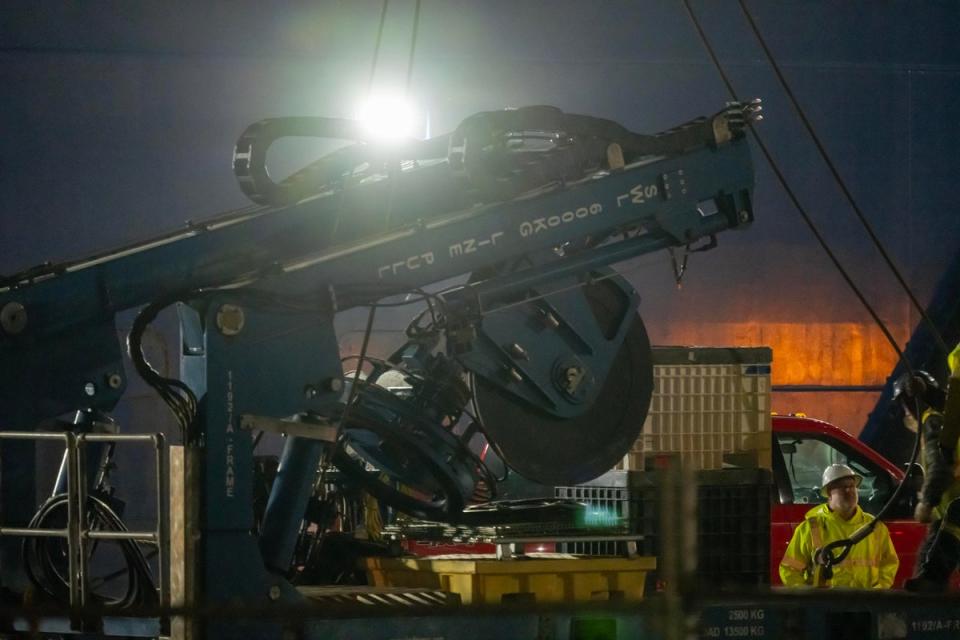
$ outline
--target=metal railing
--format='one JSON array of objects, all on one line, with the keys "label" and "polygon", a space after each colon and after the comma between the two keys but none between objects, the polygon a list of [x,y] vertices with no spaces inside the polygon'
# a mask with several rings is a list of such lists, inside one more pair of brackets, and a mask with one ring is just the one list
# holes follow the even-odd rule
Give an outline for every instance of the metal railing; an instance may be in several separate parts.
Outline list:
[{"label": "metal railing", "polygon": [[[77,434],[70,432],[55,433],[6,431],[0,433],[0,441],[11,440],[64,441],[66,450],[67,472],[67,520],[65,529],[52,529],[0,526],[0,536],[39,537],[57,537],[67,539],[69,605],[71,610],[77,611],[89,605],[88,547],[91,541],[102,540],[120,541],[125,540],[148,543],[157,546],[159,599],[161,608],[169,607],[169,593],[166,576],[166,557],[169,547],[169,531],[168,518],[163,507],[165,480],[168,476],[168,456],[163,433],[129,435],[90,433]],[[85,444],[94,442],[149,442],[155,447],[157,503],[156,528],[151,531],[101,531],[93,528],[86,519],[88,495],[86,467]]]}]

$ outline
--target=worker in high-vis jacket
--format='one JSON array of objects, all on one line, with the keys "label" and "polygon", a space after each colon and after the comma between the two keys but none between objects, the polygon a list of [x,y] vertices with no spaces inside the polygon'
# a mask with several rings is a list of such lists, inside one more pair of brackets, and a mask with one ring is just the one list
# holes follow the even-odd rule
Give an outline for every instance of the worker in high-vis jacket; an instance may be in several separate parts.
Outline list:
[{"label": "worker in high-vis jacket", "polygon": [[884,589],[892,587],[899,565],[899,561],[887,528],[882,522],[877,522],[872,532],[852,547],[844,559],[826,570],[817,560],[816,553],[831,542],[848,539],[857,531],[872,521],[873,517],[862,510],[858,503],[858,489],[863,478],[845,464],[831,464],[822,472],[821,495],[827,498],[827,502],[809,510],[795,531],[779,567],[780,578],[787,587],[838,587],[868,589]]},{"label": "worker in high-vis jacket", "polygon": [[915,511],[915,520],[929,524],[927,535],[918,555],[918,561],[914,576],[905,582],[905,589],[916,592],[937,593],[947,589],[951,575],[960,562],[960,465],[957,458],[960,441],[960,375],[960,344],[948,356],[950,378],[946,394],[930,374],[920,371],[905,375],[895,386],[895,398],[900,398],[906,410],[906,419],[918,421],[923,439],[924,482]]}]

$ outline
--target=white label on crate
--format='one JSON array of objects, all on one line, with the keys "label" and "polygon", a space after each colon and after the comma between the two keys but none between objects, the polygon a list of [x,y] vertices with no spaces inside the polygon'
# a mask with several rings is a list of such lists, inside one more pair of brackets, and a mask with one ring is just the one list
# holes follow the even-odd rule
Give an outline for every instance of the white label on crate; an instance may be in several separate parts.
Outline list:
[{"label": "white label on crate", "polygon": [[765,616],[765,609],[733,609],[728,612],[727,624],[709,626],[702,629],[700,637],[707,638],[767,638],[767,630],[764,624]]}]

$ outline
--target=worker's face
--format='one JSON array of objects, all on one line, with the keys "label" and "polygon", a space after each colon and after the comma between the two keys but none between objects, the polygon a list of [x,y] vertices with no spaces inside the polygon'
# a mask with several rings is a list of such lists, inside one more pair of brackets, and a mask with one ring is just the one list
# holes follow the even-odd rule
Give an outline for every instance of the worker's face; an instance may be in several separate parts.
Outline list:
[{"label": "worker's face", "polygon": [[852,516],[858,503],[858,492],[857,483],[854,478],[843,478],[830,484],[828,488],[828,506],[843,517],[848,518]]},{"label": "worker's face", "polygon": [[918,428],[918,422],[909,411],[904,413],[903,422],[904,426],[912,432],[917,434]]}]

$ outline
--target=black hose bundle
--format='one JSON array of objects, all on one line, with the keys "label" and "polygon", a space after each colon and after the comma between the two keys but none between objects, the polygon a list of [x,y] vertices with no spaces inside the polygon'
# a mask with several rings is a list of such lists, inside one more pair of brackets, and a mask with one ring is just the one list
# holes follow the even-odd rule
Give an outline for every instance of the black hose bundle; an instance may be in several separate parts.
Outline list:
[{"label": "black hose bundle", "polygon": [[[22,551],[26,573],[32,584],[50,599],[64,603],[69,602],[68,561],[66,541],[61,538],[29,537],[24,540]],[[125,594],[119,598],[111,598],[92,591],[91,603],[113,610],[135,609],[158,604],[158,597],[148,563],[136,540],[117,540],[126,565],[127,585]],[[86,511],[83,516],[89,529],[123,532],[128,529],[107,503],[95,496],[88,496]],[[67,517],[68,495],[59,494],[50,498],[42,505],[29,524],[29,528],[65,528]],[[88,551],[88,561],[92,551],[92,547]]]},{"label": "black hose bundle", "polygon": [[137,372],[147,384],[154,388],[173,413],[179,426],[181,438],[184,443],[193,442],[193,426],[197,413],[197,398],[189,387],[180,380],[163,376],[147,362],[143,350],[142,338],[147,326],[154,321],[161,310],[184,298],[183,294],[171,294],[163,297],[145,306],[136,317],[128,337],[128,348],[131,359]]}]

